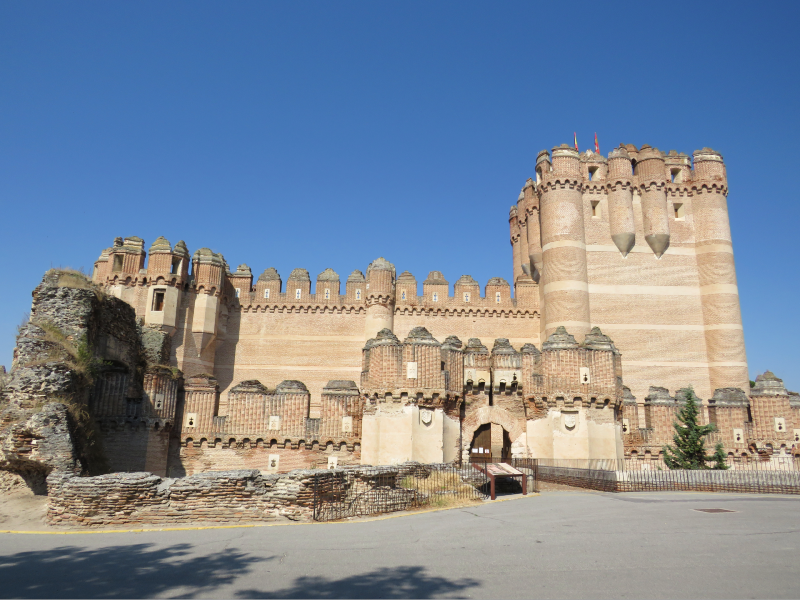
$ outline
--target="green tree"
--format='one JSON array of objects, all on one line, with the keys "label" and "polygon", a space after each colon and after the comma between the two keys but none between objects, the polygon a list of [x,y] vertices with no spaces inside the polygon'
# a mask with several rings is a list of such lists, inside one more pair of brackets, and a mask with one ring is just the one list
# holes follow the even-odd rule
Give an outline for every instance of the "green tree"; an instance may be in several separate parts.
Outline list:
[{"label": "green tree", "polygon": [[710,461],[714,461],[714,464],[711,468],[715,470],[726,470],[729,468],[726,461],[726,456],[724,452],[723,444],[720,442],[718,442],[715,447],[715,451],[713,455],[707,458]]},{"label": "green tree", "polygon": [[705,452],[704,438],[716,428],[712,425],[699,425],[697,421],[699,410],[697,398],[692,388],[689,388],[686,395],[686,403],[677,415],[678,421],[673,423],[675,434],[673,438],[674,445],[668,445],[663,448],[665,465],[671,469],[689,469],[694,470],[708,468],[705,461],[710,459]]}]

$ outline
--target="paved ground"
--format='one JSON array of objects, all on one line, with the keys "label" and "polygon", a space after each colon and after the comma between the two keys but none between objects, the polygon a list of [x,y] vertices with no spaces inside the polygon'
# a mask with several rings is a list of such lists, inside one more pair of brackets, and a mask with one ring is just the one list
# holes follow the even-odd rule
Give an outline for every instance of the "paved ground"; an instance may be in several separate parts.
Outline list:
[{"label": "paved ground", "polygon": [[[252,528],[134,533],[0,535],[0,595],[7,597],[211,597],[432,598],[436,597],[571,598],[595,597],[686,598],[800,598],[800,497],[685,493],[611,494],[552,491],[540,495],[473,507],[355,523],[295,525]],[[696,508],[723,508],[737,512],[714,514],[696,512]]]}]

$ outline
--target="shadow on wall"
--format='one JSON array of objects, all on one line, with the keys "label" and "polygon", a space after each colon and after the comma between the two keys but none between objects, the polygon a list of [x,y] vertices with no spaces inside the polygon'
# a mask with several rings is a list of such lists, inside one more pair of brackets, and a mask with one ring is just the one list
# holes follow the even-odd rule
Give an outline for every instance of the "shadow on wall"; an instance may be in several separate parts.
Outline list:
[{"label": "shadow on wall", "polygon": [[[235,585],[238,578],[255,576],[266,581],[274,580],[268,564],[279,558],[275,556],[263,558],[228,549],[223,553],[197,555],[198,547],[188,544],[178,544],[167,547],[156,547],[152,544],[108,546],[89,549],[75,546],[64,546],[42,551],[27,551],[0,557],[0,581],[4,581],[2,597],[39,598],[120,598],[165,596],[176,597],[217,596],[221,587]],[[479,586],[479,581],[467,578],[455,580],[429,574],[423,566],[407,566],[390,569],[383,568],[338,579],[315,576],[298,577],[291,586],[277,589],[267,584],[266,589],[246,589],[234,592],[229,587],[224,594],[238,598],[422,598],[464,596],[467,589]]]}]

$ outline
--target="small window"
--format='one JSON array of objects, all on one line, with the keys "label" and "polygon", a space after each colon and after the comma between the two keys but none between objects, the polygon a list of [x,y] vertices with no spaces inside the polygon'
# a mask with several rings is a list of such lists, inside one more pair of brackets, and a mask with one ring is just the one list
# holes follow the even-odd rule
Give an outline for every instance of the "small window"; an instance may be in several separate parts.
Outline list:
[{"label": "small window", "polygon": [[592,217],[595,218],[599,218],[600,216],[600,201],[591,201]]},{"label": "small window", "polygon": [[401,293],[401,300],[406,300],[406,293],[407,292],[403,291]]},{"label": "small window", "polygon": [[154,293],[153,302],[153,306],[152,311],[159,312],[163,311],[164,305],[165,290],[156,290]]},{"label": "small window", "polygon": [[264,297],[265,299],[269,299],[270,297],[270,291],[269,289],[265,289],[264,293]]},{"label": "small window", "polygon": [[301,289],[296,289],[295,297],[296,299],[300,299],[301,297]]},{"label": "small window", "polygon": [[439,301],[438,300],[438,293],[434,292],[432,296],[432,300],[435,302]]},{"label": "small window", "polygon": [[499,385],[499,393],[505,393],[506,389],[506,383],[505,381],[501,381]]},{"label": "small window", "polygon": [[685,216],[685,211],[684,204],[680,203],[674,203],[674,215],[676,220],[684,220]]},{"label": "small window", "polygon": [[181,259],[179,258],[173,258],[172,260],[170,273],[173,274],[179,274],[181,270]]},{"label": "small window", "polygon": [[480,380],[478,384],[478,391],[479,393],[483,393],[485,389],[485,382],[484,380]]},{"label": "small window", "polygon": [[115,254],[113,262],[113,271],[115,272],[122,271],[123,267],[123,263],[124,257],[122,254]]},{"label": "small window", "polygon": [[235,288],[235,296],[236,298],[240,298],[241,289],[239,288]]},{"label": "small window", "polygon": [[674,168],[674,167],[670,169],[671,182],[680,183],[682,178],[681,175],[682,170],[679,168]]},{"label": "small window", "polygon": [[596,173],[599,167],[595,166],[592,166],[588,168],[589,180],[593,180]]},{"label": "small window", "polygon": [[464,295],[464,302],[470,302],[470,294],[469,292],[465,292]]},{"label": "small window", "polygon": [[501,301],[501,293],[496,291],[495,298],[496,303],[500,303]]},{"label": "small window", "polygon": [[330,289],[326,288],[324,292],[324,298],[326,299],[330,299]]},{"label": "small window", "polygon": [[361,299],[361,291],[362,290],[358,289],[356,291],[356,299],[359,300]]},{"label": "small window", "polygon": [[631,162],[632,174],[635,175],[637,174],[636,168],[637,166],[637,161],[634,159],[632,159]]}]

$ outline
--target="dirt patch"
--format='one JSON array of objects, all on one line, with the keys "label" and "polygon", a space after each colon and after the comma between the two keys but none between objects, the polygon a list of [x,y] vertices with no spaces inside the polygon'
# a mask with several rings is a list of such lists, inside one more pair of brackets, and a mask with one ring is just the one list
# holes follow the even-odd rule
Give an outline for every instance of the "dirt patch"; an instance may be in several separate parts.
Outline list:
[{"label": "dirt patch", "polygon": [[27,488],[3,492],[0,496],[0,530],[31,531],[44,531],[53,529],[45,524],[44,519],[47,507],[47,496],[35,495]]}]

